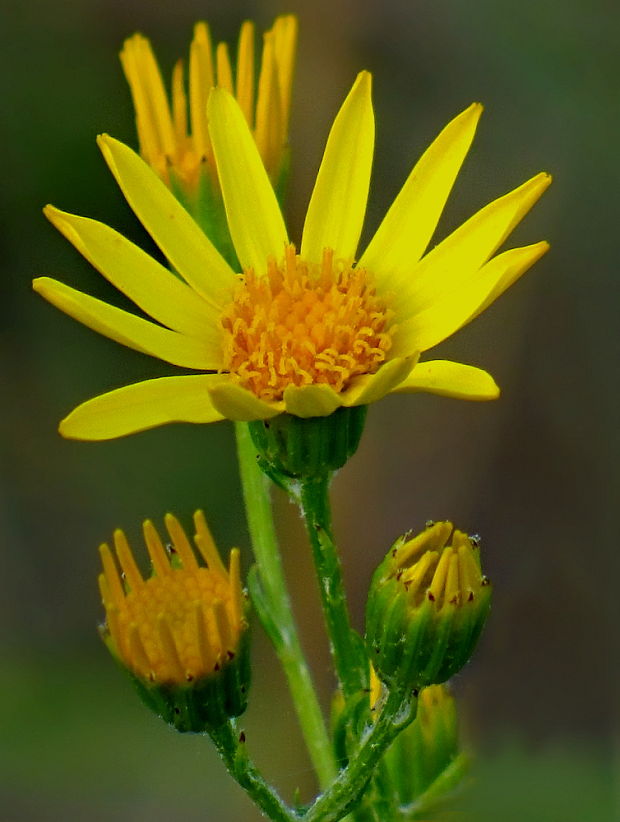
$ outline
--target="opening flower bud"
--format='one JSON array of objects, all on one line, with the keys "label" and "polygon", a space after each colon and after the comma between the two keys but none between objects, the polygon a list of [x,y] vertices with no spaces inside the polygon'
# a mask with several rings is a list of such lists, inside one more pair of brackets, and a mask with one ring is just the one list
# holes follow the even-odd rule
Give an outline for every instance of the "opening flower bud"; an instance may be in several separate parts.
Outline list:
[{"label": "opening flower bud", "polygon": [[366,641],[376,673],[390,688],[415,689],[444,682],[463,667],[471,655],[483,626],[490,605],[491,586],[481,571],[479,556],[479,540],[453,528],[450,522],[429,523],[425,530],[413,539],[401,538],[392,548],[375,573],[371,585],[366,614]]},{"label": "opening flower bud", "polygon": [[146,704],[179,731],[203,732],[243,713],[246,707],[250,675],[247,636],[246,600],[241,586],[238,548],[231,550],[228,569],[223,565],[202,513],[197,511],[194,518],[196,529],[194,540],[200,556],[195,552],[178,520],[170,514],[164,519],[171,542],[165,546],[152,523],[147,520],[142,527],[152,567],[151,575],[144,579],[137,565],[124,533],[118,529],[114,535],[114,551],[105,543],[100,548],[104,571],[98,579],[107,618],[100,632],[110,651],[129,672]]}]

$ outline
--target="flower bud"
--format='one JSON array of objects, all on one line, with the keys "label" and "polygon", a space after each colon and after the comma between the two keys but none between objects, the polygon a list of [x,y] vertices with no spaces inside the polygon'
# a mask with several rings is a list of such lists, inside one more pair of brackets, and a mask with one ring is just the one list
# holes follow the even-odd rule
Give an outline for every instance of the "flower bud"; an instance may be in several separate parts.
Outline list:
[{"label": "flower bud", "polygon": [[118,529],[114,535],[114,554],[105,543],[100,548],[104,571],[99,578],[102,599],[106,612],[106,622],[101,629],[102,636],[111,653],[130,673],[141,696],[148,706],[179,731],[204,732],[245,711],[250,677],[246,599],[241,587],[238,549],[232,549],[228,569],[223,565],[201,511],[194,518],[196,529],[195,542],[204,564],[200,562],[178,520],[169,514],[165,520],[171,543],[165,547],[151,521],[144,522],[144,535],[152,566],[151,576],[143,578],[123,532]]},{"label": "flower bud", "polygon": [[418,689],[445,681],[462,668],[472,653],[485,620],[490,602],[491,587],[480,571],[478,540],[454,529],[451,522],[429,523],[425,531],[412,539],[402,538],[396,542],[373,576],[366,610],[366,643],[378,675],[390,688]]}]

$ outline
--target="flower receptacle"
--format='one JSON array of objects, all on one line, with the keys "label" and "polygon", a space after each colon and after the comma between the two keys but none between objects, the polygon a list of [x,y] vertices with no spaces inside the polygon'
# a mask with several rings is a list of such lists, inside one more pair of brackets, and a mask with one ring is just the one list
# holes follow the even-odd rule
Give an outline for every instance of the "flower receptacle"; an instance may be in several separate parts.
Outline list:
[{"label": "flower receptacle", "polygon": [[329,416],[303,418],[284,413],[267,420],[254,421],[248,424],[253,443],[257,449],[263,469],[277,480],[279,476],[285,481],[292,479],[306,479],[325,476],[343,467],[357,449],[364,429],[367,406],[340,407]]}]

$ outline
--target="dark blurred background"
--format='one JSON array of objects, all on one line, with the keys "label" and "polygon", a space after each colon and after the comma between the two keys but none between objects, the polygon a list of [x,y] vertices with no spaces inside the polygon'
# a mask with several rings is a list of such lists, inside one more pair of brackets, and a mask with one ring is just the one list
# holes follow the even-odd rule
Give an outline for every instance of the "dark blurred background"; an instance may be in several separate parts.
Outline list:
[{"label": "dark blurred background", "polygon": [[[334,484],[335,514],[355,622],[360,627],[369,574],[397,534],[430,518],[452,518],[463,528],[482,534],[485,565],[496,586],[493,613],[475,659],[456,682],[467,742],[478,751],[476,781],[461,803],[478,820],[606,822],[614,818],[614,661],[618,658],[612,625],[617,599],[614,504],[617,499],[618,297],[616,250],[620,164],[617,159],[620,7],[610,0],[527,3],[497,0],[254,2],[247,1],[29,0],[2,6],[2,231],[0,509],[2,648],[0,652],[0,815],[3,820],[251,820],[259,817],[227,776],[206,739],[174,735],[143,708],[97,638],[95,627],[102,616],[96,585],[98,544],[120,525],[136,540],[141,519],[175,511],[188,525],[194,508],[204,507],[222,550],[237,543],[250,563],[230,425],[171,426],[106,444],[63,442],[55,431],[59,419],[81,401],[122,384],[167,373],[165,366],[89,332],[31,294],[31,277],[47,274],[121,305],[118,294],[47,224],[39,209],[46,203],[104,220],[150,249],[98,153],[93,137],[102,130],[136,143],[130,97],[116,56],[124,38],[139,29],[151,38],[167,75],[178,55],[186,55],[194,20],[207,18],[217,39],[235,40],[241,20],[250,17],[266,28],[275,14],[294,10],[300,17],[300,44],[292,113],[293,171],[290,194],[292,237],[296,239],[330,122],[359,68],[373,71],[378,135],[366,237],[374,229],[418,155],[446,122],[475,99],[487,109],[437,236],[441,236],[484,204],[543,169],[556,177],[552,188],[512,237],[516,245],[549,238],[553,251],[481,318],[429,355],[459,359],[489,369],[504,390],[498,403],[472,404],[422,395],[392,397],[372,406],[362,448]],[[248,743],[265,771],[289,797],[298,785],[307,799],[314,785],[277,663],[258,628],[254,644],[255,678],[246,724]],[[296,510],[278,495],[275,505],[297,614],[325,704],[333,687],[306,543]]]}]

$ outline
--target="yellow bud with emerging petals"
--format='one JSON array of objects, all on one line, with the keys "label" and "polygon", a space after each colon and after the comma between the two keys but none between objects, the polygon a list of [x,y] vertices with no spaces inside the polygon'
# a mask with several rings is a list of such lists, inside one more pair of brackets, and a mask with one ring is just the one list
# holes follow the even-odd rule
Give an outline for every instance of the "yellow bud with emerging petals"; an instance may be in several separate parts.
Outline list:
[{"label": "yellow bud with emerging petals", "polygon": [[159,715],[179,730],[201,732],[245,711],[249,682],[246,601],[241,585],[238,548],[231,551],[228,568],[222,563],[202,513],[197,511],[194,519],[196,528],[195,542],[201,562],[177,519],[169,513],[164,521],[171,541],[165,546],[151,521],[143,523],[144,536],[151,561],[152,573],[147,579],[142,576],[123,531],[117,530],[114,535],[114,551],[105,543],[100,548],[104,571],[98,578],[107,621],[100,631],[110,651],[131,674],[144,701]]},{"label": "yellow bud with emerging petals", "polygon": [[478,539],[455,529],[450,522],[430,523],[423,532],[412,539],[404,537],[397,541],[373,576],[366,612],[366,643],[378,676],[391,688],[418,689],[445,681],[458,671],[471,656],[487,615],[490,602],[491,588],[480,567]]}]

